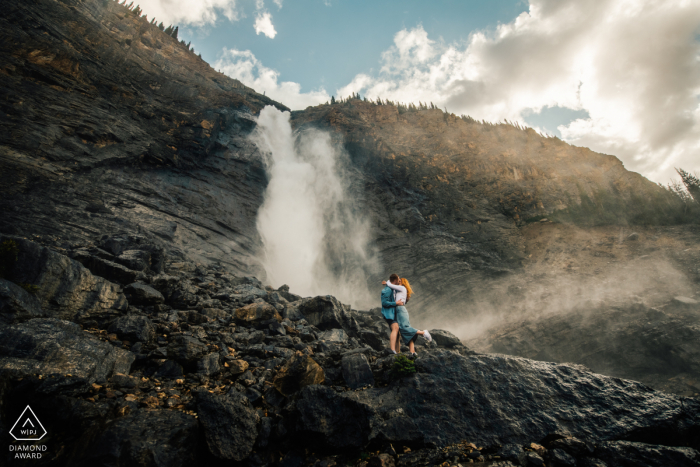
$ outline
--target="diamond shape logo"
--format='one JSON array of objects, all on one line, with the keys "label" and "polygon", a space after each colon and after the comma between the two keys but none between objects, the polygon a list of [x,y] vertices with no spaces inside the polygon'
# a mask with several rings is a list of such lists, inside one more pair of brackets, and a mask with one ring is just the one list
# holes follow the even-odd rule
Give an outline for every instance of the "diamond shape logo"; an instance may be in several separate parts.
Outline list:
[{"label": "diamond shape logo", "polygon": [[18,441],[37,441],[42,439],[47,433],[45,429],[30,407],[29,405],[28,405],[10,430],[10,434]]}]

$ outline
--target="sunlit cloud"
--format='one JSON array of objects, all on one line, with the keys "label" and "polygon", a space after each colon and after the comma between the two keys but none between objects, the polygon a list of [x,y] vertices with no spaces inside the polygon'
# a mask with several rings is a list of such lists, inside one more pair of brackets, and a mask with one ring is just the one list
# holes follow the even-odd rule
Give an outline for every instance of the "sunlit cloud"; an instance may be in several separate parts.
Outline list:
[{"label": "sunlit cloud", "polygon": [[605,0],[531,0],[529,11],[491,31],[476,31],[464,44],[445,44],[431,39],[421,26],[400,31],[395,36],[393,45],[382,54],[380,72],[376,74],[359,74],[347,85],[336,92],[345,97],[353,92],[404,102],[432,102],[449,111],[491,121],[508,120],[524,122],[524,116],[549,106],[589,112],[586,117],[558,127],[565,141],[619,157],[630,170],[637,171],[654,180],[664,182],[675,175],[673,166],[700,171],[700,104],[700,44],[697,39],[700,25],[700,3],[682,0],[653,1]]},{"label": "sunlit cloud", "polygon": [[256,90],[280,102],[294,110],[300,109],[326,102],[330,99],[329,94],[322,88],[316,91],[302,93],[300,84],[295,82],[279,81],[279,72],[266,67],[249,51],[241,51],[233,49],[224,49],[221,58],[213,64],[214,68],[219,69],[228,76],[237,79]]}]

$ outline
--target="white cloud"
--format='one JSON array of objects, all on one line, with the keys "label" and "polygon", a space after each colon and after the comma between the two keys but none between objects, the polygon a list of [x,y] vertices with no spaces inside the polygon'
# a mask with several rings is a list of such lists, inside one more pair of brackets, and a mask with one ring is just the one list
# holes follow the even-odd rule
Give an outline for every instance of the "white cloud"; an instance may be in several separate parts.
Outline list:
[{"label": "white cloud", "polygon": [[237,79],[256,90],[287,106],[293,110],[297,110],[329,101],[331,96],[323,89],[302,93],[300,84],[293,82],[279,82],[279,72],[266,67],[249,51],[242,51],[224,48],[222,56],[213,66],[228,76]]},{"label": "white cloud", "polygon": [[271,39],[275,37],[277,33],[272,22],[271,14],[266,11],[264,12],[259,12],[256,16],[254,27],[257,35],[258,34],[262,33]]},{"label": "white cloud", "polygon": [[138,2],[145,14],[150,18],[155,18],[166,25],[173,24],[198,26],[202,26],[214,24],[221,15],[231,21],[236,21],[242,16],[238,9],[236,0],[139,0]]},{"label": "white cloud", "polygon": [[277,5],[278,9],[281,9],[283,5],[283,0],[274,0],[274,3]]},{"label": "white cloud", "polygon": [[700,44],[696,36],[700,31],[700,1],[682,0],[531,0],[529,10],[510,23],[501,25],[494,31],[473,33],[466,43],[447,45],[430,40],[423,27],[397,32],[392,47],[383,53],[381,72],[375,76],[360,74],[337,93],[341,96],[353,92],[405,102],[432,102],[453,112],[493,121],[506,119],[522,122],[525,111],[557,106],[588,111],[590,118],[577,120],[559,128],[564,138],[571,143],[618,156],[629,169],[637,171],[654,180],[665,182],[674,175],[673,166],[700,172],[700,59]]}]

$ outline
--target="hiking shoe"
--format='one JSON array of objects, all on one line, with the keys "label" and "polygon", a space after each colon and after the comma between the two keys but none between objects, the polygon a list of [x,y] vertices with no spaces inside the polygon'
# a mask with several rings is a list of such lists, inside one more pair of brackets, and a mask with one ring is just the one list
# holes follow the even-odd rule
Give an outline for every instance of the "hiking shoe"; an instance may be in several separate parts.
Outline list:
[{"label": "hiking shoe", "polygon": [[428,342],[432,342],[433,339],[428,330],[425,330],[423,336]]},{"label": "hiking shoe", "polygon": [[417,353],[414,352],[409,354],[409,358],[414,359],[418,358],[417,357]]}]

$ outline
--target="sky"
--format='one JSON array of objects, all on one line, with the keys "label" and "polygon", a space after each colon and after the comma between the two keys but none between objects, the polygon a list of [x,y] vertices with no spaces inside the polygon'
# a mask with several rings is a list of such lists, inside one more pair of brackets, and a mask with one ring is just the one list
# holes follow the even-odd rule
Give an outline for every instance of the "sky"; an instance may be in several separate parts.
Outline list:
[{"label": "sky", "polygon": [[492,122],[507,120],[524,124],[578,146],[619,157],[627,168],[663,184],[678,179],[674,167],[700,173],[700,0],[488,0],[381,1],[349,0],[140,0],[140,5],[148,17],[179,26],[180,35],[215,68],[295,110],[357,92],[363,96],[403,102],[431,102],[450,112]]}]

